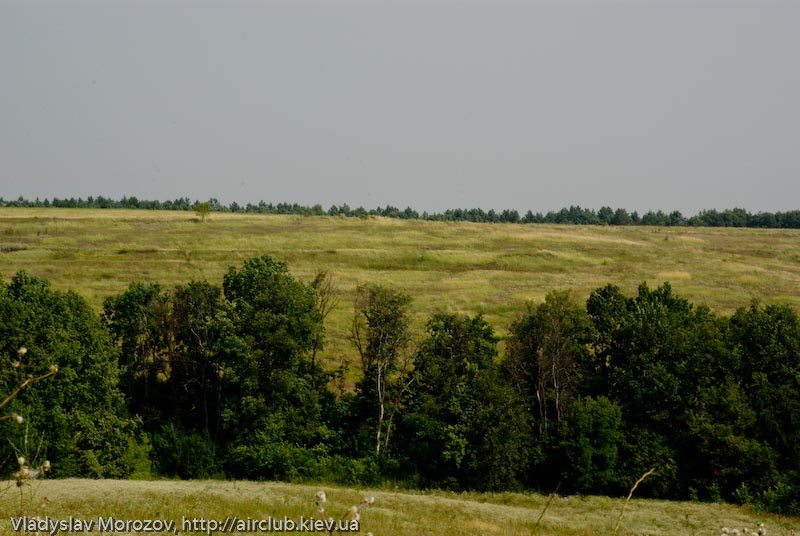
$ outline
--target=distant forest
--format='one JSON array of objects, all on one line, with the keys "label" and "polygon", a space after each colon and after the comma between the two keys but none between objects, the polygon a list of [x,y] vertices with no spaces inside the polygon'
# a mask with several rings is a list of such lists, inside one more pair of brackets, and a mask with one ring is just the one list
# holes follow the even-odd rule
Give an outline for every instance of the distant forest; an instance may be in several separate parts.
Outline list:
[{"label": "distant forest", "polygon": [[781,212],[761,212],[754,214],[741,208],[718,210],[704,210],[693,216],[687,217],[677,210],[669,213],[649,211],[641,215],[636,211],[630,212],[623,208],[612,209],[606,206],[596,210],[575,206],[545,213],[528,211],[522,216],[517,210],[487,211],[479,208],[463,209],[448,209],[441,213],[419,212],[408,207],[402,210],[390,205],[369,210],[362,207],[352,208],[348,204],[332,205],[327,211],[318,203],[310,207],[294,203],[268,203],[261,201],[257,204],[241,205],[235,202],[226,205],[213,198],[203,202],[182,198],[171,201],[141,200],[133,196],[117,200],[101,196],[83,198],[28,200],[21,197],[16,200],[6,200],[0,196],[0,207],[37,207],[113,209],[174,210],[194,211],[198,205],[207,205],[212,212],[250,213],[265,214],[320,215],[355,217],[379,216],[391,218],[436,221],[464,221],[480,223],[506,223],[525,224],[538,223],[592,225],[625,225],[770,228],[800,229],[800,210]]}]

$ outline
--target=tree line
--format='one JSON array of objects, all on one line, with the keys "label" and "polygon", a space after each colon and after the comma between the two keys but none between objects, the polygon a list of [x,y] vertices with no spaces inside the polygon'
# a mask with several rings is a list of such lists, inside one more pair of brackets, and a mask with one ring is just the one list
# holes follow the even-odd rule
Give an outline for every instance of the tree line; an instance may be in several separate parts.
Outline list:
[{"label": "tree line", "polygon": [[419,212],[409,207],[402,209],[389,205],[370,209],[360,207],[352,208],[347,204],[329,206],[327,212],[319,203],[310,207],[294,203],[267,203],[263,201],[241,205],[235,202],[226,205],[213,198],[203,202],[182,197],[171,201],[141,200],[134,196],[126,197],[117,200],[101,196],[82,198],[29,200],[21,197],[15,200],[6,200],[0,197],[0,207],[67,208],[170,210],[191,211],[202,205],[212,212],[322,216],[365,217],[376,216],[400,219],[435,221],[462,221],[480,223],[502,223],[531,224],[536,223],[590,225],[613,225],[727,227],[772,228],[800,229],[800,210],[780,212],[764,212],[752,213],[741,208],[726,209],[721,211],[714,209],[704,210],[695,215],[686,217],[678,210],[667,213],[660,210],[641,214],[621,208],[602,207],[598,210],[574,206],[544,213],[528,210],[523,216],[517,210],[449,209],[439,213]]},{"label": "tree line", "polygon": [[[528,303],[511,326],[502,353],[496,332],[481,314],[433,313],[421,334],[413,333],[409,312],[412,297],[386,285],[367,285],[357,288],[351,331],[354,369],[321,367],[318,351],[324,346],[325,316],[336,303],[335,282],[323,272],[307,283],[293,278],[284,262],[263,255],[228,270],[220,285],[198,280],[168,290],[155,283],[134,282],[123,293],[107,298],[99,315],[77,293],[53,290],[47,281],[21,272],[0,285],[0,348],[7,357],[0,367],[0,382],[5,397],[26,374],[36,375],[58,364],[58,373],[21,391],[3,410],[25,416],[24,424],[1,418],[0,428],[18,454],[52,461],[52,476],[281,479],[368,485],[390,482],[407,487],[461,490],[533,490],[588,494],[624,494],[642,473],[656,469],[637,491],[653,497],[748,503],[786,514],[800,514],[800,320],[791,306],[750,303],[727,318],[676,295],[667,282],[653,290],[643,283],[633,296],[610,284],[597,289],[581,304],[567,291],[551,291],[542,303]],[[16,455],[1,459],[6,475],[14,471]]]}]

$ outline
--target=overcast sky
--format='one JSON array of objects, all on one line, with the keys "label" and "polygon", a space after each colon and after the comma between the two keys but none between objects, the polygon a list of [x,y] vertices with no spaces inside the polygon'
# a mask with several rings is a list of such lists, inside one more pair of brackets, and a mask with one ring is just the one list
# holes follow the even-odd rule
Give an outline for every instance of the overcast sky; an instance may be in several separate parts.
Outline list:
[{"label": "overcast sky", "polygon": [[217,198],[223,202],[286,202],[398,207],[432,211],[461,207],[546,211],[574,204],[597,209],[604,205],[642,211],[743,207],[753,212],[800,209],[800,2],[608,2],[469,2],[434,0],[422,2],[353,2],[23,1],[0,0],[0,197],[135,196],[148,199]]}]

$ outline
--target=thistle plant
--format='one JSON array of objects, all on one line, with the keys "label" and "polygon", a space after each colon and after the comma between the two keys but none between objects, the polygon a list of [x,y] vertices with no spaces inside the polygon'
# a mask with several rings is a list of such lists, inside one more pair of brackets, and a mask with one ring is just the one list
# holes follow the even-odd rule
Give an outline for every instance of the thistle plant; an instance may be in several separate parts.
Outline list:
[{"label": "thistle plant", "polygon": [[[731,531],[726,527],[721,528],[721,536],[728,536],[729,534],[732,536],[767,536],[767,530],[765,525],[762,521],[756,525],[756,527],[751,530],[747,528],[741,529],[734,529]],[[796,536],[796,531],[792,530],[789,536]]]},{"label": "thistle plant", "polygon": [[[26,374],[15,389],[0,403],[0,410],[18,395],[24,389],[34,382],[44,379],[53,375],[58,371],[58,364],[52,364],[47,372],[38,376],[30,374]],[[22,371],[23,367],[22,361],[27,353],[27,348],[21,346],[17,352],[18,358],[12,361],[12,368]],[[20,425],[24,420],[23,416],[14,413],[8,415],[0,416],[0,420],[7,419],[11,419]]]},{"label": "thistle plant", "polygon": [[29,467],[24,456],[19,456],[17,459],[19,466],[19,470],[13,474],[17,487],[21,487],[25,485],[29,485],[41,475],[48,472],[51,467],[49,460],[45,460],[38,468]]},{"label": "thistle plant", "polygon": [[[0,403],[0,411],[22,391],[33,383],[54,375],[58,370],[58,364],[52,364],[47,372],[39,375],[24,374],[24,359],[28,352],[27,348],[23,346],[18,349],[16,358],[12,360],[11,367],[19,371],[21,378],[16,387]],[[18,470],[12,475],[17,487],[22,491],[23,486],[28,485],[51,469],[51,462],[47,459],[37,467],[29,465],[28,459],[12,444],[17,453]],[[15,412],[0,416],[0,420],[9,420],[13,423],[20,425],[25,422],[25,417]],[[25,442],[27,447],[27,429],[25,435]]]},{"label": "thistle plant", "polygon": [[[345,514],[341,519],[347,521],[360,523],[361,517],[360,510],[368,507],[375,503],[375,496],[365,496],[362,500],[360,504],[350,506]],[[320,490],[315,494],[318,518],[324,520],[325,510],[324,506],[327,501],[327,497],[324,491]],[[328,524],[328,532],[332,536],[335,531],[334,525],[335,521],[334,518],[329,516],[326,520]],[[367,532],[365,536],[373,536],[373,532]]]}]

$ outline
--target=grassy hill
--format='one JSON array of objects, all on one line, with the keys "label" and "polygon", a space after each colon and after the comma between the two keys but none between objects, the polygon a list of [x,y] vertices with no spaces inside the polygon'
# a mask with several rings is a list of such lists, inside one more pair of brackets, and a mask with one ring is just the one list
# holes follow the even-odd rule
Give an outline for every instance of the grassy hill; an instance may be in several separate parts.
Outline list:
[{"label": "grassy hill", "polygon": [[[342,519],[350,506],[359,504],[364,496],[375,496],[374,504],[361,510],[361,533],[372,532],[377,536],[427,535],[431,536],[486,535],[494,536],[531,535],[575,536],[612,534],[625,500],[600,497],[558,497],[548,506],[537,528],[536,524],[548,501],[548,497],[534,494],[487,494],[415,493],[381,490],[366,490],[271,483],[207,481],[130,481],[61,480],[40,482],[20,493],[15,488],[7,489],[1,497],[0,532],[11,534],[9,516],[24,515],[64,519],[68,517],[91,518],[114,516],[123,520],[146,519],[175,520],[179,530],[183,517],[223,520],[227,517],[262,519],[271,516],[278,519],[317,516],[314,496],[318,489],[327,493],[326,515]],[[628,506],[617,534],[671,536],[703,534],[718,535],[721,527],[751,529],[762,521],[771,536],[788,535],[792,529],[800,528],[800,520],[757,514],[736,506],[633,499]]]},{"label": "grassy hill", "polygon": [[338,291],[338,305],[328,320],[329,339],[325,356],[331,364],[352,353],[347,335],[352,317],[352,301],[357,284],[377,282],[393,285],[412,295],[417,329],[433,311],[482,312],[501,335],[529,300],[540,301],[549,290],[572,289],[581,300],[597,287],[613,282],[631,294],[643,280],[654,286],[669,280],[678,294],[697,304],[705,304],[720,313],[729,313],[757,298],[765,302],[786,302],[800,307],[800,230],[709,228],[610,227],[587,226],[486,224],[410,221],[380,218],[309,217],[215,213],[203,223],[191,212],[121,210],[0,208],[0,276],[8,278],[19,269],[49,279],[56,288],[76,290],[99,310],[105,297],[122,291],[134,280],[158,282],[167,288],[198,278],[220,285],[226,269],[256,255],[269,254],[288,262],[293,275],[309,282],[318,269],[333,273]]},{"label": "grassy hill", "polygon": [[[104,298],[124,290],[134,280],[156,281],[167,287],[201,278],[219,285],[227,268],[255,255],[270,254],[287,261],[294,275],[309,282],[318,269],[329,271],[336,279],[339,303],[327,323],[331,335],[325,355],[331,365],[354,354],[346,339],[356,285],[374,281],[391,284],[412,295],[417,330],[427,316],[436,311],[482,312],[502,334],[528,300],[540,301],[549,290],[572,288],[580,299],[602,284],[615,283],[631,294],[643,280],[653,285],[669,280],[678,294],[725,314],[755,298],[800,306],[800,231],[703,228],[532,226],[314,217],[215,214],[202,223],[192,213],[69,209],[0,209],[0,276],[7,278],[20,269],[49,279],[56,288],[76,290],[99,310]],[[314,487],[284,484],[237,482],[138,482],[65,480],[40,482],[32,488],[0,487],[0,534],[10,533],[9,516],[19,513],[35,516],[116,516],[123,519],[200,517],[211,518],[315,515]],[[532,494],[459,494],[340,489],[326,486],[328,515],[341,516],[366,493],[377,497],[375,505],[362,512],[362,533],[450,535],[611,534],[624,501],[599,497],[556,497],[534,532],[534,527],[549,498]],[[719,534],[720,527],[751,528],[763,521],[775,536],[800,527],[800,521],[758,514],[729,505],[633,500],[626,513],[618,534]]]}]

